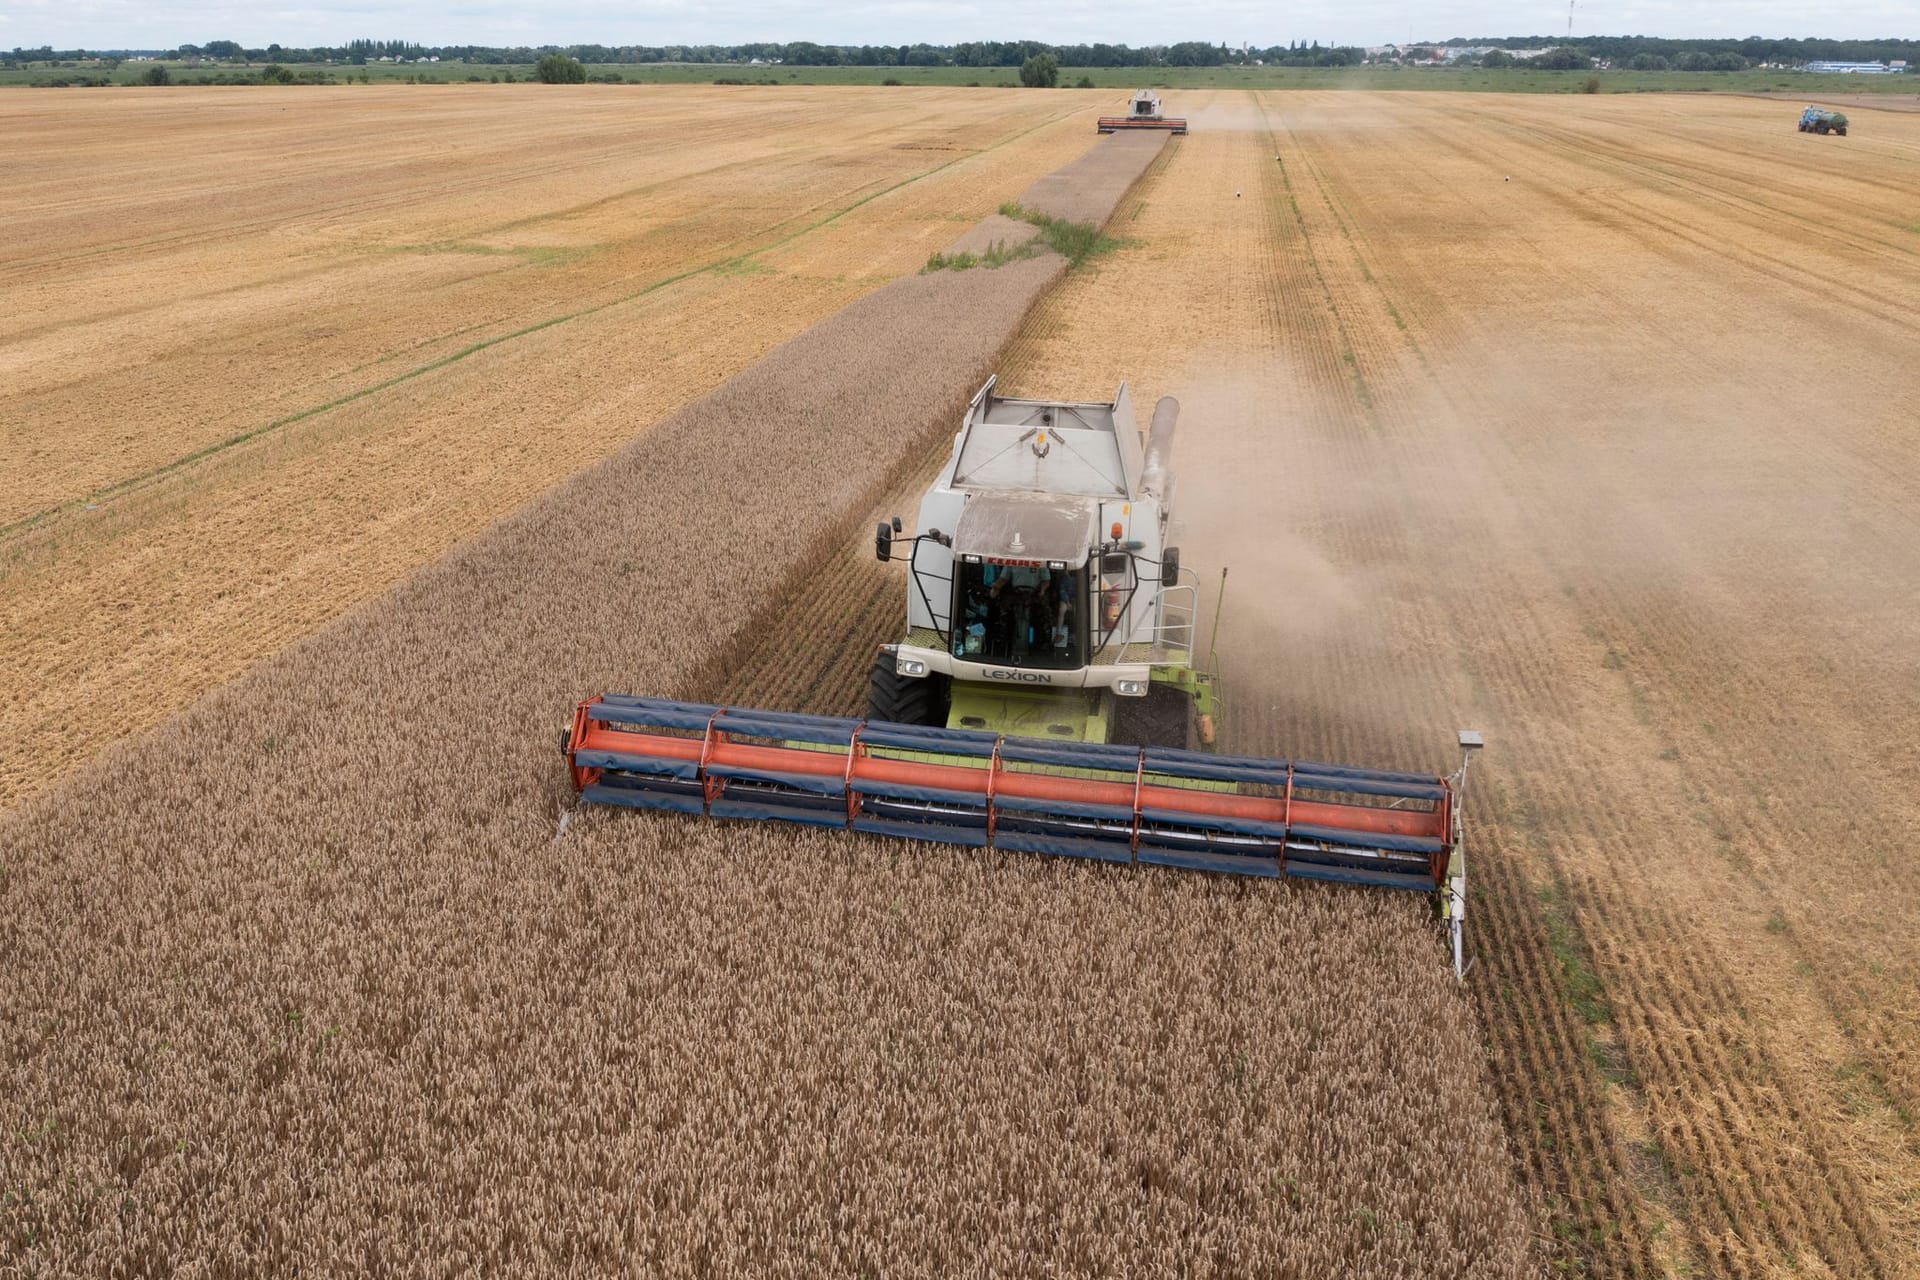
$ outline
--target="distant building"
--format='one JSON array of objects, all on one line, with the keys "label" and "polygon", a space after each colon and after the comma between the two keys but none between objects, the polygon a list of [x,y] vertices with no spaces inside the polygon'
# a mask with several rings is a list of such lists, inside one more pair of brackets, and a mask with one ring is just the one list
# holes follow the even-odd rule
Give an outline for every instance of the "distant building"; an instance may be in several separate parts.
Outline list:
[{"label": "distant building", "polygon": [[[1808,72],[1842,74],[1891,74],[1894,68],[1887,63],[1871,62],[1815,61],[1806,63],[1802,69]],[[1904,63],[1900,69],[1904,70]]]}]

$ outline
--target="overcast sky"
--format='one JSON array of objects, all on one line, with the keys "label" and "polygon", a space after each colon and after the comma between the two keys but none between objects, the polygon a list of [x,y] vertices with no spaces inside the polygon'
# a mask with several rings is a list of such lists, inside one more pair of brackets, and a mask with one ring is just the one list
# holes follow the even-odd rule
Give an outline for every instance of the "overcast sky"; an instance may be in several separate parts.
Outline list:
[{"label": "overcast sky", "polygon": [[[1487,0],[1305,0],[1287,4],[1216,0],[1170,5],[1154,0],[1057,0],[1044,4],[1006,0],[884,0],[866,5],[838,0],[622,0],[445,0],[439,1],[310,0],[306,3],[191,3],[186,0],[0,0],[0,47],[162,48],[228,38],[250,47],[338,45],[354,38],[406,39],[426,44],[719,44],[806,39],[835,44],[951,43],[978,39],[1033,39],[1064,43],[1104,41],[1137,45],[1188,39],[1268,45],[1297,40],[1366,45],[1484,35],[1564,34],[1567,24],[1566,2],[1515,3]],[[1574,35],[1920,37],[1920,0],[1686,0],[1591,0],[1574,8]]]}]

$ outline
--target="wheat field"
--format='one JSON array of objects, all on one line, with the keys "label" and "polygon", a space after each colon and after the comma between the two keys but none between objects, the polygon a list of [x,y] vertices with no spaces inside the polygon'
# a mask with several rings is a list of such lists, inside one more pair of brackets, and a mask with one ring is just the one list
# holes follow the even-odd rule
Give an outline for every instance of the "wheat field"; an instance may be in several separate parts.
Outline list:
[{"label": "wheat field", "polygon": [[[805,588],[804,571],[915,466],[1064,264],[1049,254],[1001,268],[909,277],[872,293],[389,592],[219,688],[158,731],[120,746],[0,821],[0,945],[14,964],[1,1110],[4,1246],[31,1271],[573,1271],[619,1266],[660,1274],[1136,1274],[1143,1270],[1521,1276],[1533,1256],[1529,1220],[1476,1050],[1472,1011],[1421,923],[1421,904],[970,857],[950,850],[568,812],[554,736],[574,698],[609,687],[689,692],[715,680]],[[1119,196],[1163,142],[1129,137],[1080,167]]]},{"label": "wheat field", "polygon": [[[532,122],[502,157],[557,156],[527,180],[536,220],[517,230],[458,169],[389,170],[387,219],[440,172],[445,233],[369,223],[386,268],[445,273],[364,336],[268,326],[259,344],[186,341],[160,454],[210,439],[298,382],[283,353],[388,342],[445,292],[493,318],[473,338],[434,329],[422,366],[557,313],[531,282],[709,269],[373,390],[384,365],[336,364],[366,434],[250,451],[83,509],[115,442],[8,474],[81,503],[0,539],[8,637],[1,674],[14,806],[0,817],[0,1267],[39,1273],[634,1269],[664,1274],[1907,1276],[1920,1258],[1911,844],[1915,670],[1913,257],[1920,123],[1877,111],[1840,146],[1795,134],[1775,103],[1733,98],[1187,93],[1187,137],[1099,142],[1041,95],[903,91],[847,100],[860,128],[830,139],[792,119],[809,90],[738,99],[636,90],[693,138],[671,183],[628,190],[627,107]],[[1419,902],[1307,887],[1238,884],[572,808],[555,741],[575,698],[615,690],[853,713],[875,644],[897,633],[901,581],[871,558],[871,520],[913,511],[970,392],[994,369],[1016,394],[1183,399],[1176,536],[1196,570],[1232,566],[1221,638],[1229,749],[1442,771],[1456,726],[1489,734],[1468,790],[1475,970],[1461,987]],[[0,270],[42,273],[0,346],[0,372],[20,386],[0,439],[24,459],[42,410],[84,427],[83,392],[25,380],[68,356],[120,410],[135,406],[155,313],[89,316],[118,260],[201,251],[192,235],[113,247],[114,210],[78,184],[36,187],[46,234]],[[1049,256],[990,270],[909,274],[1008,198],[1106,225],[1119,247],[1068,274]],[[233,270],[380,271],[339,250],[287,258],[278,196]],[[803,232],[741,185],[783,147],[821,203]],[[32,127],[98,158],[117,145],[66,106]],[[272,120],[248,122],[297,187],[311,163]],[[697,162],[747,120],[766,131],[730,170]],[[257,538],[268,568],[188,581]],[[608,228],[660,213],[661,226],[613,249]],[[214,288],[181,304],[194,325],[219,309]],[[237,398],[197,391],[230,365]]]}]

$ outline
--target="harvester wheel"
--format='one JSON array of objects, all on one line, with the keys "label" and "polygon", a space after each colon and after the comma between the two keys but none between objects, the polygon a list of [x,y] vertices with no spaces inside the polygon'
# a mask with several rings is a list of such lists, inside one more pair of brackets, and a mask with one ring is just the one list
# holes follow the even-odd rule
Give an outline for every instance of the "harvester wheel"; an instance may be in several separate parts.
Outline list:
[{"label": "harvester wheel", "polygon": [[878,653],[870,678],[867,719],[906,724],[945,727],[949,710],[949,677],[937,673],[919,678],[900,676],[895,669],[895,653],[883,647]]},{"label": "harvester wheel", "polygon": [[1117,744],[1187,749],[1191,747],[1194,718],[1192,696],[1184,690],[1170,685],[1154,683],[1144,698],[1115,698],[1109,740]]}]

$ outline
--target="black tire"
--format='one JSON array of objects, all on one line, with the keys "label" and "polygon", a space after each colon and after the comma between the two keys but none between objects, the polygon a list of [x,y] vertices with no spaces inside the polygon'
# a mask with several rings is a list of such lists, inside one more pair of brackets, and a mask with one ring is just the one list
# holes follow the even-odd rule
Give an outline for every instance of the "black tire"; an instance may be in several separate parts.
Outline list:
[{"label": "black tire", "polygon": [[1115,744],[1186,749],[1192,747],[1194,723],[1193,699],[1188,692],[1175,686],[1153,683],[1145,697],[1113,697],[1113,713],[1109,731],[1109,741]]},{"label": "black tire", "polygon": [[1823,122],[1815,124],[1815,133],[1825,136],[1829,131],[1828,126]]},{"label": "black tire", "polygon": [[1847,136],[1847,129],[1844,125],[1839,127],[1835,128],[1834,132],[1839,136],[1843,137]]},{"label": "black tire", "polygon": [[895,653],[884,647],[878,653],[870,677],[867,719],[905,724],[945,727],[949,711],[949,677],[937,673],[919,678],[900,676],[895,669]]}]

